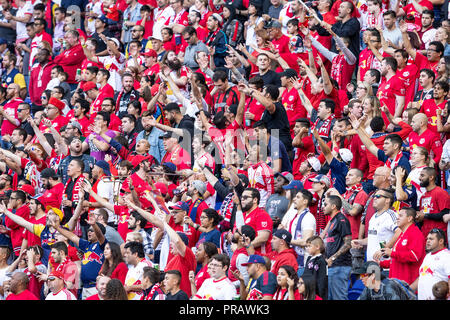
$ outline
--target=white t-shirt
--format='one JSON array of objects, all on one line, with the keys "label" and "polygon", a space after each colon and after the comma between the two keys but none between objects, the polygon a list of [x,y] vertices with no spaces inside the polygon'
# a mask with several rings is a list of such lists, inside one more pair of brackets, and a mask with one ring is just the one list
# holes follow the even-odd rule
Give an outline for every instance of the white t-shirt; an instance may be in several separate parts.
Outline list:
[{"label": "white t-shirt", "polygon": [[110,73],[110,77],[107,82],[112,86],[115,91],[119,91],[122,90],[122,79],[118,71],[124,69],[126,60],[125,55],[121,52],[118,60],[115,56],[110,56],[110,55],[98,57],[99,62],[101,62]]},{"label": "white t-shirt", "polygon": [[[3,286],[4,281],[8,280],[11,278],[7,276],[6,275],[7,270],[9,267],[8,265],[6,268],[0,269],[0,286]],[[1,293],[0,296],[0,300],[4,300],[5,298]]]},{"label": "white t-shirt", "polygon": [[55,294],[51,292],[47,295],[46,300],[77,300],[77,299],[74,294],[65,288]]},{"label": "white t-shirt", "polygon": [[[145,259],[141,261],[135,266],[130,265],[128,266],[129,268],[126,277],[125,281],[125,285],[129,286],[142,284],[141,283],[143,278],[144,268],[150,266],[149,262]],[[133,291],[128,293],[128,300],[140,300],[142,296],[143,292],[137,292]]]},{"label": "white t-shirt", "polygon": [[434,300],[432,289],[434,284],[440,281],[448,282],[450,275],[450,251],[447,249],[443,249],[439,251],[434,253],[428,253],[425,257],[419,270],[418,293],[418,300]]},{"label": "white t-shirt", "polygon": [[[313,214],[308,210],[304,216],[301,223],[300,230],[297,231],[298,224],[300,217],[303,212],[299,213],[299,214],[294,216],[287,224],[286,228],[291,234],[293,240],[297,240],[301,239],[304,235],[306,230],[312,230],[314,235],[316,228],[316,220]],[[304,256],[304,261],[306,261],[308,254],[302,247],[298,246],[293,246],[294,249],[299,256]]]},{"label": "white t-shirt", "polygon": [[[31,15],[32,17],[33,11],[33,5],[31,1],[27,1],[23,7],[22,8],[18,8],[16,15],[16,17],[21,18],[23,18],[27,16],[27,15]],[[16,22],[16,31],[17,39],[28,39],[29,37],[26,30],[26,23],[20,22]],[[33,21],[33,17],[30,21],[30,22]]]},{"label": "white t-shirt", "polygon": [[396,218],[397,220],[396,213],[390,209],[380,214],[375,213],[369,221],[368,234],[367,257],[367,261],[373,260],[373,256],[375,252],[381,249],[380,242],[387,242],[394,236],[394,232],[397,227]]},{"label": "white t-shirt", "polygon": [[226,277],[220,280],[214,280],[213,278],[209,278],[205,280],[195,296],[204,300],[232,300],[235,295],[236,297],[237,292],[235,287],[228,277]]},{"label": "white t-shirt", "polygon": [[161,37],[161,30],[176,14],[173,8],[169,5],[161,11],[159,8],[155,8],[154,11],[154,21],[153,32],[153,36],[157,37]]},{"label": "white t-shirt", "polygon": [[[114,198],[113,181],[111,180],[105,179],[107,180],[102,180],[98,182],[97,189],[97,194],[101,197],[107,199],[107,201],[113,205],[114,205]],[[115,221],[117,217],[113,212],[105,208],[105,209],[108,213],[109,217],[108,218],[108,222],[115,222]]]}]

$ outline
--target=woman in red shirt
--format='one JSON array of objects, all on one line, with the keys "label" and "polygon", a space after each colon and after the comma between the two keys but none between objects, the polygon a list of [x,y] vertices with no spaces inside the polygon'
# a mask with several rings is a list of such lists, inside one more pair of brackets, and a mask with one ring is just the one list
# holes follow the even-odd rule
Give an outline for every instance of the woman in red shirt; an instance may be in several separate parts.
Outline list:
[{"label": "woman in red shirt", "polygon": [[128,269],[127,265],[123,261],[122,254],[119,245],[113,242],[108,242],[105,246],[104,252],[105,260],[99,273],[99,275],[109,276],[112,279],[118,279],[124,284],[126,276]]},{"label": "woman in red shirt", "polygon": [[[284,265],[279,268],[277,276],[277,287],[274,295],[272,300],[300,300],[300,294],[298,290],[298,286],[299,278],[295,269],[291,266],[287,265]],[[291,297],[289,290],[292,286],[292,294],[294,299],[290,299]]]},{"label": "woman in red shirt", "polygon": [[[294,286],[293,281],[290,281],[289,286],[289,300],[321,300],[323,299],[317,295],[316,292],[315,279],[312,277],[300,277],[298,281],[298,289],[294,291]],[[298,294],[298,299],[296,297],[296,291]]]},{"label": "woman in red shirt", "polygon": [[191,285],[191,289],[194,296],[197,291],[201,286],[206,279],[210,278],[208,271],[208,265],[210,261],[211,257],[218,253],[218,249],[217,249],[216,245],[211,242],[204,242],[199,244],[195,253],[195,257],[197,262],[197,268],[198,272],[196,272],[194,277],[194,272],[192,271],[189,278]]}]

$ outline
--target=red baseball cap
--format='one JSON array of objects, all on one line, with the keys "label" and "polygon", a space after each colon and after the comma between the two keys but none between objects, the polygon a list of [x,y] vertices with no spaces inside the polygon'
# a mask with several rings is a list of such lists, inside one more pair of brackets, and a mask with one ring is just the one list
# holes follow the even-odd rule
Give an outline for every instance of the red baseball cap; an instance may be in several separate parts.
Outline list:
[{"label": "red baseball cap", "polygon": [[58,278],[64,280],[64,274],[62,272],[55,270],[54,270],[49,274],[48,279],[51,280],[50,278],[53,277]]},{"label": "red baseball cap", "polygon": [[134,156],[131,162],[133,167],[134,168],[142,162],[151,158],[151,155],[144,156],[142,155],[138,155]]},{"label": "red baseball cap", "polygon": [[157,52],[153,49],[149,49],[145,51],[142,55],[150,57],[155,57],[156,59],[157,55]]},{"label": "red baseball cap", "polygon": [[96,82],[95,84],[93,81],[87,81],[89,82],[85,82],[82,88],[84,92],[86,92],[92,89],[97,88]]},{"label": "red baseball cap", "polygon": [[35,190],[32,186],[28,184],[23,184],[25,185],[21,185],[23,186],[18,189],[24,191],[26,193],[27,193],[32,197],[36,196],[35,195]]}]

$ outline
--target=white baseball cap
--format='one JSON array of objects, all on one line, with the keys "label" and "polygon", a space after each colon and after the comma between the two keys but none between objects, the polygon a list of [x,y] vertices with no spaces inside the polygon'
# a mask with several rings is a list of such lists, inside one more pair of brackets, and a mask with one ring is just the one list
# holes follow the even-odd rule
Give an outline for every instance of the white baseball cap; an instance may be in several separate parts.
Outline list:
[{"label": "white baseball cap", "polygon": [[319,160],[315,157],[311,157],[307,158],[308,163],[310,164],[314,171],[319,171],[321,167],[321,164]]},{"label": "white baseball cap", "polygon": [[345,163],[347,163],[351,162],[353,158],[353,154],[352,153],[349,149],[345,148],[341,148],[340,150],[339,148],[339,154],[342,159]]}]

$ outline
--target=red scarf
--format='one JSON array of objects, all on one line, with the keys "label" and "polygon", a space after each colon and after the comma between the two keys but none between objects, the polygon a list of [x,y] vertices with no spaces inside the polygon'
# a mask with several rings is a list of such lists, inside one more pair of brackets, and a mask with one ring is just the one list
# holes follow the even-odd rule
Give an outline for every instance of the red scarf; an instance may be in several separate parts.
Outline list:
[{"label": "red scarf", "polygon": [[[84,175],[82,173],[76,180],[73,187],[72,194],[72,198],[67,200],[72,200],[72,203],[80,201],[79,196],[79,191],[82,187],[82,183],[85,179]],[[80,219],[78,219],[74,232],[77,236],[81,236],[82,232],[81,233]],[[70,178],[64,186],[63,195],[66,194],[66,191],[69,184],[72,180],[72,178]],[[72,214],[75,209],[76,208],[72,207]]]},{"label": "red scarf", "polygon": [[346,192],[344,194],[344,198],[347,199],[350,204],[353,204],[353,202],[359,192],[363,190],[362,184],[360,183],[353,186],[349,187],[346,188]]},{"label": "red scarf", "polygon": [[395,160],[391,160],[389,157],[388,159],[385,164],[385,165],[393,170],[398,164],[400,160],[403,155],[402,151],[399,151],[399,152],[394,159]]},{"label": "red scarf", "polygon": [[342,78],[343,70],[345,66],[345,62],[346,62],[344,54],[340,54],[336,56],[335,56],[332,61],[331,73],[331,77],[336,80],[339,85],[340,88],[342,84]]},{"label": "red scarf", "polygon": [[[332,121],[335,117],[334,113],[333,115],[332,113],[327,119],[323,121],[322,125],[319,129],[318,127],[318,132],[320,137],[328,139],[330,134],[331,129]],[[313,126],[317,129],[318,122],[322,119],[318,118]]]},{"label": "red scarf", "polygon": [[210,33],[207,38],[205,43],[207,46],[211,46],[212,44],[212,43],[220,30],[218,27],[217,30],[212,33],[212,34]]}]

